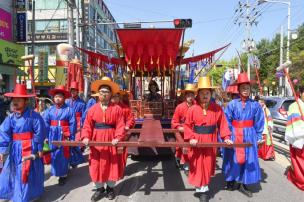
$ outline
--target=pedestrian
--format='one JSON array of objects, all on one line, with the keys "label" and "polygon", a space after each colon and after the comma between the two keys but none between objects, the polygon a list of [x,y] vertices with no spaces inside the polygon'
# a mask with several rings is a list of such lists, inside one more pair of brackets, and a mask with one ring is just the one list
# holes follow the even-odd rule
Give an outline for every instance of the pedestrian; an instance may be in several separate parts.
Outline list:
[{"label": "pedestrian", "polygon": [[[184,125],[186,117],[187,112],[190,107],[194,105],[195,101],[196,86],[193,84],[186,84],[185,89],[181,91],[185,96],[185,100],[177,106],[173,115],[171,122],[171,127],[174,129],[178,129],[183,138],[184,138]],[[183,153],[183,149],[177,147],[175,152],[175,156],[176,164],[177,168],[185,170],[186,175],[188,175],[189,171],[189,164],[188,155]]]},{"label": "pedestrian", "polygon": [[[78,82],[73,81],[75,82],[71,82],[70,91],[71,96],[70,98],[65,100],[65,103],[71,108],[72,108],[75,114],[77,123],[77,131],[75,137],[76,142],[81,140],[81,130],[83,122],[82,121],[82,115],[84,114],[85,110],[85,103],[79,96],[79,86]],[[84,163],[85,161],[80,147],[71,147],[70,165],[74,168],[75,168],[80,164]]]},{"label": "pedestrian", "polygon": [[275,159],[275,154],[273,140],[272,134],[273,128],[273,120],[270,112],[265,103],[265,100],[262,98],[258,96],[254,99],[259,102],[259,103],[263,109],[265,121],[264,119],[264,129],[262,135],[263,133],[263,141],[265,142],[259,145],[258,154],[260,159],[274,161]]},{"label": "pedestrian", "polygon": [[248,189],[247,185],[252,184],[259,183],[261,179],[261,171],[258,159],[258,144],[262,142],[262,134],[264,127],[264,115],[263,110],[259,103],[249,98],[251,91],[251,82],[248,78],[246,73],[239,73],[236,85],[238,86],[239,98],[234,99],[228,103],[225,112],[230,128],[232,131],[232,141],[236,143],[251,143],[253,146],[246,148],[225,148],[223,155],[223,171],[227,185],[227,190],[233,191],[236,182],[239,190],[248,197],[252,197],[252,192]]},{"label": "pedestrian", "polygon": [[290,147],[291,166],[288,169],[288,174],[287,172],[288,180],[300,189],[304,191],[304,118],[302,113],[304,112],[304,87],[300,87],[300,99],[298,99],[298,103],[295,102],[289,106],[286,131],[285,134],[285,140],[289,143]]},{"label": "pedestrian", "polygon": [[[190,144],[194,146],[198,143],[209,143],[218,142],[217,136],[218,130],[225,143],[230,144],[234,143],[230,139],[230,132],[225,115],[221,107],[214,102],[211,102],[211,97],[212,93],[216,87],[211,85],[210,78],[208,77],[200,77],[198,82],[197,91],[198,89],[197,103],[188,109],[184,126],[185,133],[184,138],[190,142]],[[188,182],[196,188],[196,195],[200,198],[200,202],[205,202],[209,201],[209,185],[211,178],[215,173],[216,157],[217,148],[203,148],[191,147],[189,150],[189,166],[190,170],[188,178]]]},{"label": "pedestrian", "polygon": [[[40,198],[44,191],[44,166],[41,158],[43,154],[42,153],[45,136],[45,125],[43,120],[39,113],[28,107],[27,106],[28,98],[37,96],[33,94],[27,94],[25,85],[21,84],[16,84],[15,88],[13,93],[6,93],[5,96],[12,98],[12,101],[15,111],[6,118],[0,127],[0,162],[4,162],[4,156],[7,156],[3,169],[0,175],[0,199],[9,200],[16,202],[27,202]],[[29,157],[31,154],[35,157],[31,160],[21,161],[25,157]]]},{"label": "pedestrian", "polygon": [[52,152],[51,155],[51,174],[58,177],[58,185],[62,186],[66,184],[67,178],[70,162],[70,157],[71,155],[69,147],[58,147],[52,144],[52,141],[56,141],[75,140],[75,135],[77,126],[76,117],[74,112],[72,108],[68,107],[64,100],[70,97],[70,92],[66,91],[64,86],[59,86],[49,91],[49,95],[54,97],[53,98],[55,104],[45,111],[43,117],[45,121],[47,130],[47,138],[46,142],[49,143],[50,148]]},{"label": "pedestrian", "polygon": [[[119,87],[116,83],[112,82],[110,78],[104,77],[100,80],[94,81],[91,86],[92,91],[99,92],[99,102],[90,108],[88,112],[83,126],[82,137],[84,144],[89,145],[87,144],[91,141],[112,142],[113,146],[125,138],[125,128],[123,112],[120,106],[111,103],[111,97],[119,92]],[[91,201],[97,201],[105,196],[110,200],[116,199],[115,198],[114,186],[117,181],[123,178],[124,172],[124,154],[118,153],[116,147],[102,146],[90,146],[89,166],[90,176],[96,188],[95,192],[91,198]],[[106,183],[106,188],[104,187]]]}]

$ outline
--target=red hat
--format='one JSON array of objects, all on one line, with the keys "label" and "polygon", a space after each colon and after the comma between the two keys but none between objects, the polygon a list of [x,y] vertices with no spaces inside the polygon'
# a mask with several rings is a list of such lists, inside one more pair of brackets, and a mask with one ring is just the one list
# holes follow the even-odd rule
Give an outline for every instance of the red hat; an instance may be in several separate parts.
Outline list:
[{"label": "red hat", "polygon": [[33,94],[27,94],[27,92],[26,85],[22,84],[16,84],[15,89],[14,87],[14,92],[12,93],[8,93],[4,94],[4,96],[9,97],[23,98],[34,97],[37,95]]},{"label": "red hat", "polygon": [[66,90],[64,85],[61,85],[53,89],[49,90],[49,95],[53,96],[53,98],[56,94],[60,93],[63,94],[65,98],[69,98],[71,96],[70,92],[69,92]]},{"label": "red hat", "polygon": [[236,83],[233,85],[239,85],[247,83],[248,84],[253,84],[256,82],[252,81],[249,80],[246,72],[244,72],[239,74],[238,73],[238,77]]},{"label": "red hat", "polygon": [[75,81],[71,82],[71,84],[70,89],[74,89],[78,91],[79,89],[79,83]]},{"label": "red hat", "polygon": [[238,89],[239,88],[235,85],[231,85],[227,87],[226,92],[228,93],[235,94],[239,94]]}]

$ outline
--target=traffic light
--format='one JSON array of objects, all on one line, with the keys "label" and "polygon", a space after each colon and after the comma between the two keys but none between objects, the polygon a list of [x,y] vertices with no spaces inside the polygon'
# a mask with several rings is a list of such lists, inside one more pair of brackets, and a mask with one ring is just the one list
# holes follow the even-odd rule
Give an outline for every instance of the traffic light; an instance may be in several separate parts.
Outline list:
[{"label": "traffic light", "polygon": [[175,28],[191,28],[192,26],[192,19],[174,19],[174,24]]}]

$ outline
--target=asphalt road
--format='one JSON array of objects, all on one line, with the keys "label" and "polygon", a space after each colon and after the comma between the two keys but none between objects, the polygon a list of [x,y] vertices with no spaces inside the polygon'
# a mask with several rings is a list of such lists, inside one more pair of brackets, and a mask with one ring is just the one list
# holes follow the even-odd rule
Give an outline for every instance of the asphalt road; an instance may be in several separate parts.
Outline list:
[{"label": "asphalt road", "polygon": [[[125,173],[125,178],[116,185],[115,191],[118,195],[115,201],[142,202],[153,202],[157,201],[168,202],[186,202],[199,201],[193,196],[194,190],[187,182],[187,178],[183,172],[176,169],[173,159],[163,158],[155,158],[147,160],[133,160],[129,158]],[[221,166],[222,162],[221,157],[217,159],[216,175],[212,179],[210,187],[212,197],[210,201],[232,202],[252,202],[256,201],[271,202],[275,202],[304,201],[304,192],[299,190],[289,182],[284,174],[287,166],[291,164],[285,149],[280,148],[276,148],[277,154],[277,158],[275,162],[267,161],[260,161],[262,172],[262,181],[259,185],[255,185],[250,187],[253,191],[253,198],[248,198],[238,191],[231,192],[224,190],[224,178],[221,172]],[[49,175],[49,167],[46,171],[45,193],[39,201],[47,202],[56,201],[60,201],[73,202],[78,201],[84,202],[89,201],[92,194],[93,185],[90,181],[87,164],[84,164],[78,168],[71,170],[67,184],[63,187],[57,186],[57,179]],[[99,201],[108,201],[106,198]]]}]

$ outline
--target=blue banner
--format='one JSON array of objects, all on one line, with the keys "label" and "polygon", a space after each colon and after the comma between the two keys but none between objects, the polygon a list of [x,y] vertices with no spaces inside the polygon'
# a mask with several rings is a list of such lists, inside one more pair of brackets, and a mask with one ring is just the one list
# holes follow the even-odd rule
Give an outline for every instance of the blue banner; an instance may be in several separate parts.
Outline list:
[{"label": "blue banner", "polygon": [[27,40],[27,16],[26,12],[19,12],[21,13],[17,13],[16,17],[17,23],[16,21],[17,27],[17,41],[20,42],[26,42]]}]

